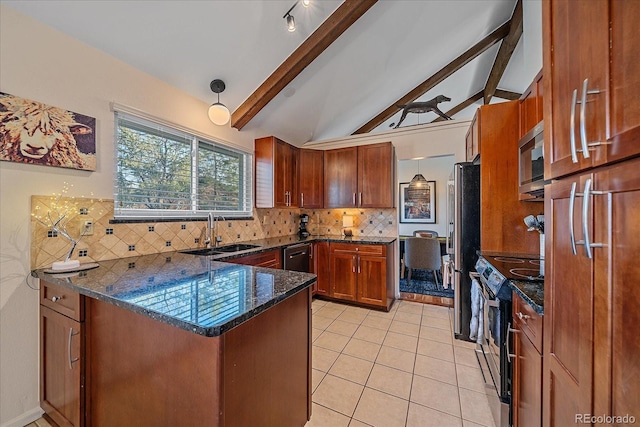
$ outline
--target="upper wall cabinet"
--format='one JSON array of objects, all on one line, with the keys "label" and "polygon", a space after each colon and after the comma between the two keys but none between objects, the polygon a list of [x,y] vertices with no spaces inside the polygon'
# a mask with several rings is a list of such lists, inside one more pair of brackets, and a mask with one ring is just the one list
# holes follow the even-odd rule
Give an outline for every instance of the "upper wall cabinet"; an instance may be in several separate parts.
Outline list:
[{"label": "upper wall cabinet", "polygon": [[320,150],[300,149],[299,156],[299,168],[298,179],[299,191],[299,204],[300,208],[322,208],[324,205],[324,187],[323,183],[324,177],[324,151]]},{"label": "upper wall cabinet", "polygon": [[270,137],[255,139],[255,190],[256,208],[275,208],[298,207],[298,171],[299,149],[277,138]]},{"label": "upper wall cabinet", "polygon": [[543,51],[544,57],[543,78],[545,95],[544,104],[545,128],[550,130],[545,134],[545,156],[549,156],[545,166],[545,179],[555,178],[629,157],[640,153],[640,144],[634,143],[640,136],[640,63],[637,59],[640,37],[636,27],[640,17],[640,1],[593,0],[589,1],[553,0],[543,3]]},{"label": "upper wall cabinet", "polygon": [[394,201],[395,160],[393,144],[387,142],[325,151],[324,176],[325,193],[324,207],[329,208],[355,207],[372,208],[391,208],[395,206]]},{"label": "upper wall cabinet", "polygon": [[543,92],[542,69],[535,77],[531,84],[522,95],[520,99],[520,137],[522,137],[534,128],[539,122],[543,120]]}]

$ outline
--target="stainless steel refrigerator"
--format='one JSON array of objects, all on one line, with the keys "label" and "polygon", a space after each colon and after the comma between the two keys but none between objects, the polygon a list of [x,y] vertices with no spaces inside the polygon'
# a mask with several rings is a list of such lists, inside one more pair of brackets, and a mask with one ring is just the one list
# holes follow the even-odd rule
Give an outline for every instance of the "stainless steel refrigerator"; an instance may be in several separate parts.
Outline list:
[{"label": "stainless steel refrigerator", "polygon": [[471,280],[468,272],[473,270],[478,257],[477,252],[480,247],[480,165],[467,162],[465,163],[456,163],[448,183],[447,208],[447,252],[452,263],[454,292],[454,332],[457,339],[469,340],[469,330],[471,315]]}]

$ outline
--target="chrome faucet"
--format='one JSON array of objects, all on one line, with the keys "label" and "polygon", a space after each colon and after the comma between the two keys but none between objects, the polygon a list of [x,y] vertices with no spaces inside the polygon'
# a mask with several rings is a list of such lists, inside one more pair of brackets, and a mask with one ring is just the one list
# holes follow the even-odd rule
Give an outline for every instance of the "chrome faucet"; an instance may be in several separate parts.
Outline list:
[{"label": "chrome faucet", "polygon": [[216,218],[214,216],[214,246],[217,248],[222,241],[222,237],[218,232],[218,224],[221,218],[223,222],[226,219],[222,216],[220,216]]},{"label": "chrome faucet", "polygon": [[214,231],[215,223],[215,217],[213,213],[214,212],[209,212],[208,215],[205,237],[203,243],[207,249],[211,247],[212,237],[212,232]]}]

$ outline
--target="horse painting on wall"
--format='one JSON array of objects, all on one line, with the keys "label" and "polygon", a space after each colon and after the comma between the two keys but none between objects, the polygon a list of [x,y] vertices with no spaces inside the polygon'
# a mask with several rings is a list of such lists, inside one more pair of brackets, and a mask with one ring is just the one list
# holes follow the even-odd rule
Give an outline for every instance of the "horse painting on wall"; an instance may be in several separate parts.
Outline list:
[{"label": "horse painting on wall", "polygon": [[95,138],[96,122],[94,118],[31,100],[0,92],[0,160],[94,171],[96,170],[96,142]]}]

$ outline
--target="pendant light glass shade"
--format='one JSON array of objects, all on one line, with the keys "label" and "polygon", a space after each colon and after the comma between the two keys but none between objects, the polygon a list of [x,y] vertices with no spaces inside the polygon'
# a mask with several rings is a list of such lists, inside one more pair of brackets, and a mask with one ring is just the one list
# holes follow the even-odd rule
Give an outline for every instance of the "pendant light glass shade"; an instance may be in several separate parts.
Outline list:
[{"label": "pendant light glass shade", "polygon": [[426,188],[427,184],[427,181],[422,174],[419,173],[414,176],[409,185],[410,188]]},{"label": "pendant light glass shade", "polygon": [[231,114],[227,107],[223,104],[216,102],[209,107],[208,112],[208,117],[214,124],[222,126],[228,123],[230,119]]}]

